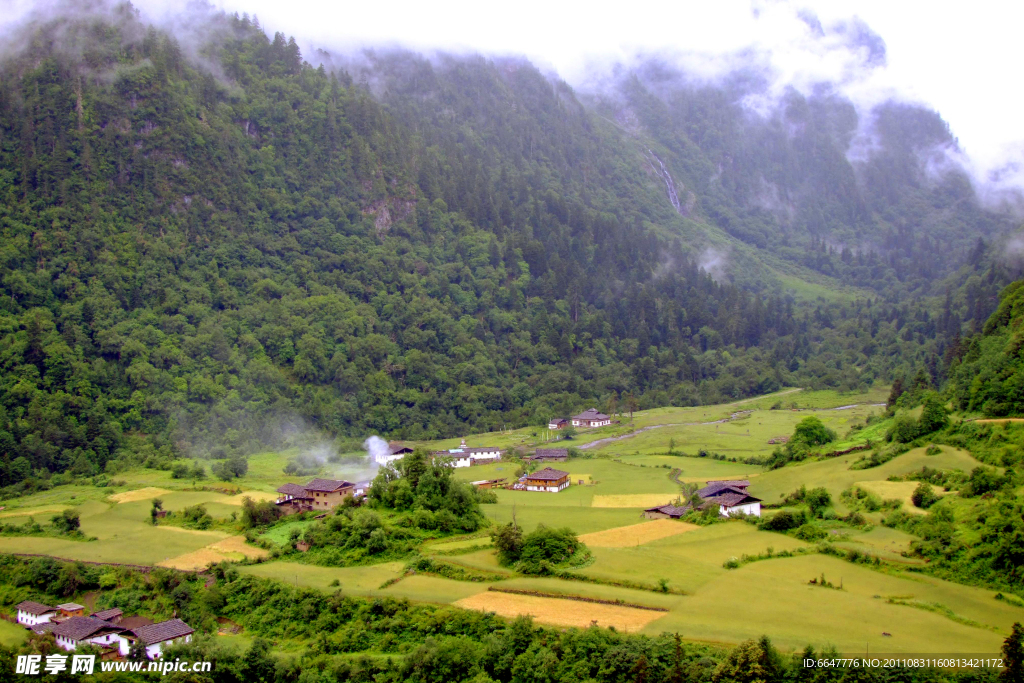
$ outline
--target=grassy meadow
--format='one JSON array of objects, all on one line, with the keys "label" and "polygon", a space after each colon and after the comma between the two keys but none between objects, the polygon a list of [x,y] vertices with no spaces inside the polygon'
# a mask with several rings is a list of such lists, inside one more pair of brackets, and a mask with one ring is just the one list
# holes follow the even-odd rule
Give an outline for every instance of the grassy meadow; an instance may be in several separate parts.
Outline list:
[{"label": "grassy meadow", "polygon": [[[697,527],[663,519],[655,525],[642,518],[642,508],[674,501],[682,491],[673,479],[700,484],[715,479],[750,479],[752,493],[772,504],[801,486],[828,488],[838,514],[846,512],[839,493],[854,485],[910,505],[911,483],[886,480],[924,467],[969,471],[979,463],[967,452],[948,447],[932,457],[917,448],[873,469],[851,470],[860,453],[798,463],[771,472],[741,460],[771,454],[770,439],[791,434],[798,421],[813,414],[838,433],[840,444],[855,445],[884,432],[885,423],[854,430],[883,409],[886,387],[859,394],[790,390],[726,405],[642,411],[602,429],[586,430],[559,445],[587,446],[582,457],[553,465],[570,473],[573,485],[558,494],[496,489],[497,502],[481,508],[496,525],[515,520],[528,532],[542,524],[569,528],[590,538],[591,561],[575,571],[583,580],[523,576],[499,566],[488,536],[481,533],[426,543],[418,552],[442,561],[506,578],[487,582],[459,581],[432,575],[406,574],[404,561],[337,569],[271,559],[239,566],[240,571],[302,586],[371,597],[385,595],[508,613],[531,613],[538,621],[564,626],[586,612],[579,603],[541,595],[517,601],[515,594],[488,592],[488,587],[603,599],[660,608],[667,612],[607,611],[607,623],[648,633],[677,632],[691,640],[732,643],[767,633],[783,649],[833,645],[847,653],[995,652],[1022,608],[994,599],[994,593],[905,571],[921,561],[904,557],[913,536],[877,525],[847,530],[829,539],[837,548],[856,549],[891,562],[883,571],[818,554],[811,544],[739,521]],[[284,475],[282,469],[297,451],[252,455],[247,476],[232,482],[174,480],[168,472],[140,469],[116,476],[125,482],[117,487],[65,486],[4,502],[0,521],[45,521],[67,507],[80,511],[82,532],[97,539],[87,542],[51,537],[0,536],[0,551],[39,553],[74,559],[185,567],[190,561],[240,560],[254,554],[231,522],[244,495],[267,499],[281,483],[309,479]],[[217,522],[208,531],[190,530],[169,523],[149,524],[152,498],[159,497],[168,511],[202,503]],[[551,436],[542,428],[523,429],[467,437],[467,444],[533,447]],[[506,462],[455,470],[455,476],[465,481],[516,477],[517,464]],[[319,475],[359,479],[368,476],[365,459],[353,454],[341,463],[328,463]],[[286,543],[291,531],[310,523],[291,521],[275,526],[261,536],[277,545]],[[726,568],[730,559],[769,554],[773,557]],[[823,574],[843,589],[830,589],[807,583]],[[427,444],[432,450],[457,446],[458,438]],[[14,637],[0,623],[0,641]],[[696,457],[703,450],[720,457]]]}]

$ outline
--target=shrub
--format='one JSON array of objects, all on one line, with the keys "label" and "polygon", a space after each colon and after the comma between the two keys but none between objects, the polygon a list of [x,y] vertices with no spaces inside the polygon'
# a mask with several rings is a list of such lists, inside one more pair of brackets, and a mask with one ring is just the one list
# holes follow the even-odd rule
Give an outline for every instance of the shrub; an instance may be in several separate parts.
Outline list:
[{"label": "shrub", "polygon": [[806,519],[802,510],[797,511],[785,509],[772,516],[763,518],[758,527],[763,530],[776,531],[786,531],[799,527],[805,523]]},{"label": "shrub", "polygon": [[836,433],[824,425],[819,418],[812,416],[804,418],[796,427],[792,439],[794,441],[801,442],[810,446],[823,445],[831,442],[836,439]]},{"label": "shrub", "polygon": [[927,509],[940,499],[934,492],[931,485],[921,481],[910,498],[915,506],[922,509]]},{"label": "shrub", "polygon": [[793,534],[796,538],[806,541],[813,541],[818,540],[827,536],[827,532],[809,523],[805,523],[798,527]]}]

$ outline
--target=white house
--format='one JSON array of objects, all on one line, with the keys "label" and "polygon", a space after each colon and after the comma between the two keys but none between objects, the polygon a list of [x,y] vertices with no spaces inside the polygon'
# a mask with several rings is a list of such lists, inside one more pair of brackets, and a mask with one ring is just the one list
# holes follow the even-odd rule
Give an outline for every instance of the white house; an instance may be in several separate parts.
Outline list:
[{"label": "white house", "polygon": [[187,643],[191,641],[194,630],[183,621],[179,619],[173,619],[148,625],[125,631],[121,634],[119,648],[121,656],[127,656],[133,643],[140,641],[145,645],[147,658],[152,659],[159,659],[163,653],[163,649],[171,645],[181,643]]},{"label": "white house", "polygon": [[501,457],[501,450],[496,447],[468,447],[464,438],[458,448],[434,452],[433,457],[450,457],[452,466],[458,468],[498,461]]},{"label": "white house", "polygon": [[388,452],[379,452],[374,455],[374,461],[379,466],[385,466],[403,458],[407,453],[411,453],[414,449],[400,442],[388,442]]},{"label": "white house", "polygon": [[723,481],[710,481],[707,486],[696,492],[706,504],[719,505],[719,515],[727,517],[738,514],[761,516],[761,500],[749,494],[746,489],[751,482],[744,480],[725,480]]},{"label": "white house", "polygon": [[56,644],[65,650],[73,651],[81,644],[91,644],[99,646],[107,646],[118,643],[120,635],[125,630],[121,627],[94,617],[75,616],[56,624],[51,630],[56,640]]},{"label": "white house", "polygon": [[595,408],[590,408],[582,413],[572,417],[572,426],[590,428],[605,426],[611,424],[611,420],[609,416],[601,413]]},{"label": "white house", "polygon": [[17,612],[17,622],[25,626],[30,627],[45,623],[49,623],[58,612],[57,608],[48,606],[34,601],[27,600],[20,603],[16,606]]}]

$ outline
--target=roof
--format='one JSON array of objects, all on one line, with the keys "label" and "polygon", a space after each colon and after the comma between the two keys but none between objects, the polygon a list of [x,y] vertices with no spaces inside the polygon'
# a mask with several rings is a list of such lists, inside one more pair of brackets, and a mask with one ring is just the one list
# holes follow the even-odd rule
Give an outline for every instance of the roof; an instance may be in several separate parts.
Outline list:
[{"label": "roof", "polygon": [[669,504],[647,509],[644,512],[659,512],[667,515],[671,517],[679,517],[687,513],[690,509],[689,505],[685,506],[679,507]]},{"label": "roof", "polygon": [[48,606],[41,603],[29,600],[19,603],[16,607],[17,610],[36,615],[41,615],[49,612],[53,612],[57,611],[57,608]]},{"label": "roof", "polygon": [[306,488],[298,484],[290,483],[286,483],[278,488],[277,492],[294,497],[306,497]]},{"label": "roof", "polygon": [[569,476],[569,473],[548,467],[526,476],[527,480],[533,480],[556,481],[565,477]]},{"label": "roof", "polygon": [[61,610],[68,611],[83,610],[85,607],[76,603],[64,603],[57,605],[57,608]]},{"label": "roof", "polygon": [[539,459],[548,458],[568,458],[568,448],[553,448],[551,449],[537,449],[534,454],[534,459],[541,458]]},{"label": "roof", "polygon": [[44,622],[27,628],[33,632],[37,634],[42,635],[47,633],[52,632],[53,628],[57,625],[57,622]]},{"label": "roof", "polygon": [[151,619],[141,616],[130,616],[128,617],[123,617],[119,625],[121,627],[127,630],[133,630],[143,626],[149,625],[153,623]]},{"label": "roof", "polygon": [[124,631],[123,628],[94,617],[76,616],[61,622],[53,627],[52,632],[55,636],[59,636],[76,641],[82,640],[90,637],[102,630]]},{"label": "roof", "polygon": [[354,486],[352,483],[342,480],[322,479],[316,478],[305,485],[304,489],[308,491],[327,492],[333,492],[342,488]]},{"label": "roof", "polygon": [[751,496],[745,492],[732,489],[707,498],[707,502],[715,503],[724,507],[732,507],[737,505],[756,502],[760,502],[761,499]]},{"label": "roof", "polygon": [[194,630],[183,621],[178,618],[169,620],[133,629],[133,633],[142,641],[147,645],[151,645],[167,641],[194,633]]},{"label": "roof", "polygon": [[551,418],[553,419],[549,420],[549,424],[554,423],[561,423],[569,421],[565,418]]},{"label": "roof", "polygon": [[742,493],[751,483],[747,480],[723,480],[719,481],[709,481],[706,487],[696,492],[702,498],[707,498],[716,495],[724,490],[731,489]]},{"label": "roof", "polygon": [[596,408],[591,408],[578,415],[573,416],[574,419],[589,420],[604,420],[609,419],[609,416],[599,412]]},{"label": "roof", "polygon": [[390,454],[395,455],[405,453],[409,453],[413,452],[413,448],[404,444],[401,442],[389,442],[389,448]]},{"label": "roof", "polygon": [[92,617],[106,621],[123,615],[122,609],[112,608],[91,614]]}]

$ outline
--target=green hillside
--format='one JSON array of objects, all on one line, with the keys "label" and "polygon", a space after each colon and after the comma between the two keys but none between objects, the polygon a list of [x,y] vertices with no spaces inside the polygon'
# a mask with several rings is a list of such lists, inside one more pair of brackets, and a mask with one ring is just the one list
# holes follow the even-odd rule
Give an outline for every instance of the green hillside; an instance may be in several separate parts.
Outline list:
[{"label": "green hillside", "polygon": [[[534,424],[593,405],[682,406],[723,402],[791,386],[855,390],[926,365],[940,382],[945,348],[964,322],[987,312],[985,295],[1004,275],[953,299],[941,315],[928,299],[905,298],[946,276],[956,289],[990,263],[988,255],[961,265],[958,249],[927,249],[949,259],[901,286],[904,264],[885,249],[838,252],[826,243],[825,225],[804,221],[768,240],[750,226],[747,194],[694,179],[722,156],[726,137],[753,150],[761,134],[743,128],[723,96],[701,90],[690,109],[679,109],[686,87],[670,97],[672,121],[651,119],[662,107],[647,96],[643,131],[633,131],[609,119],[608,106],[547,77],[526,61],[447,56],[432,61],[404,52],[371,53],[347,70],[329,54],[317,68],[304,61],[294,40],[268,36],[246,17],[211,15],[200,48],[143,24],[127,4],[99,19],[64,19],[25,28],[32,40],[0,66],[0,445],[3,485],[24,481],[35,471],[102,472],[111,460],[160,462],[180,454],[222,457],[256,451],[310,426],[331,437],[439,438]],[[928,196],[965,207],[954,232],[965,241],[996,233],[1005,219],[934,187]],[[737,156],[730,174],[761,174],[764,160]],[[917,204],[894,203],[887,210],[890,223],[916,214]],[[839,153],[844,137],[829,138],[831,164],[855,172]],[[695,187],[677,208],[669,188]],[[789,150],[798,164],[805,140],[797,136]]]}]

